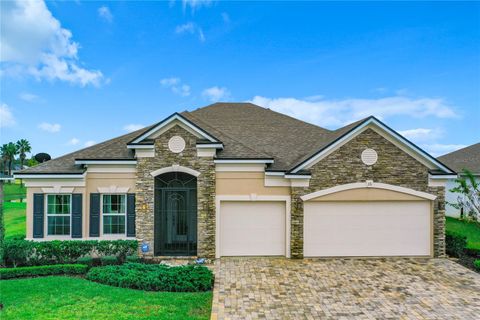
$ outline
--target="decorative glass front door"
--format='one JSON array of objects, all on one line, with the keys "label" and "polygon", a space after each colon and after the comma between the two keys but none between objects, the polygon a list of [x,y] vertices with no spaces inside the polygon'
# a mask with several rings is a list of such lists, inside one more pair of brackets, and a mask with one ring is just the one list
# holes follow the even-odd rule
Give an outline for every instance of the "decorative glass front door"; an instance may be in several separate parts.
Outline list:
[{"label": "decorative glass front door", "polygon": [[156,177],[155,182],[155,255],[168,256],[187,256],[196,255],[197,245],[197,210],[196,187],[196,178],[188,174],[177,172],[173,172]]}]

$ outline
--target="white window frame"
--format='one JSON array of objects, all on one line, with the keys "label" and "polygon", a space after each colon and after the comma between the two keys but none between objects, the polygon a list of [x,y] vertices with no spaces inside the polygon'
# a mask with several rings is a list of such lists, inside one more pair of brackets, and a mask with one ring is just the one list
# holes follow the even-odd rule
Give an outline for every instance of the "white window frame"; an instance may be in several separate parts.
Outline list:
[{"label": "white window frame", "polygon": [[[72,209],[73,202],[72,204],[73,195],[70,193],[47,193],[46,195],[45,193],[44,206],[46,220],[44,223],[44,233],[46,238],[55,239],[67,239],[71,238],[72,228]],[[70,233],[67,235],[50,235],[48,232],[48,219],[50,216],[55,217],[69,216],[70,218]],[[66,196],[70,196],[70,201],[69,205],[70,209],[70,213],[68,214],[49,214],[48,211],[48,196],[57,196],[59,195]]]},{"label": "white window frame", "polygon": [[[122,239],[127,238],[127,194],[125,193],[103,193],[101,194],[100,205],[101,218],[100,225],[100,233],[103,238],[118,239]],[[103,197],[107,195],[123,195],[124,197],[124,201],[125,213],[123,214],[125,218],[125,232],[122,234],[105,234],[104,231],[104,215],[111,216],[120,216],[121,214],[104,213],[104,205],[103,207],[104,202]]]}]

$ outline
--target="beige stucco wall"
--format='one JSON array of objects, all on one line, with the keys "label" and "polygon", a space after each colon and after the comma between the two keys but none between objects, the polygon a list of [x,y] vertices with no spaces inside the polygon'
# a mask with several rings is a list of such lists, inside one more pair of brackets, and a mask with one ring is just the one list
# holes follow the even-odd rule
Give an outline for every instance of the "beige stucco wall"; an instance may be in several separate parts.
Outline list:
[{"label": "beige stucco wall", "polygon": [[135,193],[135,173],[87,173],[86,180],[86,195],[83,200],[85,207],[84,206],[83,227],[83,237],[89,237],[89,219],[90,197],[90,193],[99,193],[98,188],[107,188],[113,186],[121,188],[128,187],[128,193]]},{"label": "beige stucco wall", "polygon": [[[111,172],[107,173],[87,173],[85,187],[74,187],[73,193],[82,193],[82,199],[83,212],[82,237],[85,238],[89,238],[89,219],[90,193],[99,193],[98,188],[101,187],[107,188],[113,186],[124,188],[128,187],[128,193],[135,193],[135,173],[118,173]],[[28,187],[26,201],[27,205],[26,214],[26,235],[27,239],[33,238],[33,195],[36,193],[44,193],[41,187]],[[43,188],[51,188],[53,183],[58,186],[58,185],[62,186],[61,180],[57,180],[53,182],[45,181]],[[71,188],[67,183],[64,187]],[[44,238],[47,238],[46,233]]]},{"label": "beige stucco wall", "polygon": [[264,172],[216,172],[216,195],[249,195],[253,194],[262,195],[283,195],[290,196],[290,187],[265,187],[264,182]]},{"label": "beige stucco wall", "polygon": [[[42,193],[47,194],[49,193],[44,193],[42,187],[27,187],[26,208],[26,239],[33,239],[33,196],[37,193]],[[85,189],[84,187],[74,187],[73,193],[82,193],[82,205],[85,206],[86,202]],[[83,236],[85,236],[85,216],[83,222]],[[52,186],[46,185],[45,188],[48,188]],[[45,238],[48,238],[46,233],[44,233]],[[47,223],[45,215],[45,221],[43,222]],[[84,210],[84,216],[86,211]],[[46,210],[44,214],[46,215]]]}]

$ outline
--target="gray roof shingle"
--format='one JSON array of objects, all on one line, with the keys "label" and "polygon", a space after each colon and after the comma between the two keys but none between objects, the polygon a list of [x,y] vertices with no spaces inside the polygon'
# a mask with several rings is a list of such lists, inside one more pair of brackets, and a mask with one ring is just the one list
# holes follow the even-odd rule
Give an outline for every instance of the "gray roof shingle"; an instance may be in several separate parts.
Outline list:
[{"label": "gray roof shingle", "polygon": [[438,157],[438,161],[439,160],[445,164],[459,173],[461,173],[463,169],[467,169],[476,174],[480,176],[480,142],[464,148],[450,153],[442,156]]}]

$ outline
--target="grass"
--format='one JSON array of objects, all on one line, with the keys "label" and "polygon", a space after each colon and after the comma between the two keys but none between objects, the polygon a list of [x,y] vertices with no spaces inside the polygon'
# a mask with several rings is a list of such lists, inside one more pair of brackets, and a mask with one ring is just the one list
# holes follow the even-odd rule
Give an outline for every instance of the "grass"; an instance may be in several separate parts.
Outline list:
[{"label": "grass", "polygon": [[26,203],[14,202],[4,202],[3,206],[4,212],[5,234],[5,238],[8,239],[21,237],[25,237],[26,233]]},{"label": "grass", "polygon": [[20,184],[18,180],[14,180],[16,181],[12,183],[4,183],[4,200],[7,201],[21,199],[25,199],[26,197],[26,188],[22,185]]},{"label": "grass", "polygon": [[91,282],[80,278],[52,276],[39,278],[7,280],[0,281],[0,299],[4,306],[0,314],[1,320],[16,319],[143,319],[208,319],[210,315],[212,292],[200,293],[186,293],[148,292],[107,286]]},{"label": "grass", "polygon": [[446,230],[457,233],[463,235],[467,237],[467,248],[480,249],[480,223],[476,222],[470,222],[450,217],[446,217]]}]

